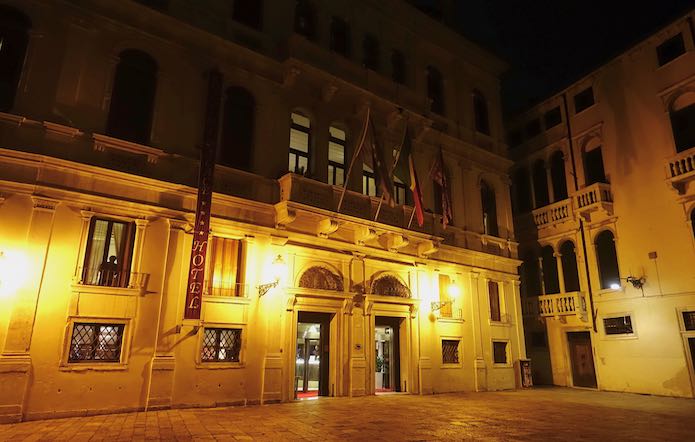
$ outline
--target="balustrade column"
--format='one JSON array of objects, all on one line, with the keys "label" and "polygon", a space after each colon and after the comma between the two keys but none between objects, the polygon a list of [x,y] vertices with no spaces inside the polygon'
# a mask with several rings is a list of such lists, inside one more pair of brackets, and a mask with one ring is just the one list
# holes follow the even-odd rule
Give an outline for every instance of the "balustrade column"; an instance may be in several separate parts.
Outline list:
[{"label": "balustrade column", "polygon": [[564,272],[563,266],[561,258],[562,257],[561,253],[557,252],[556,252],[552,255],[555,257],[558,276],[559,287],[560,289],[560,293],[565,293],[565,289]]}]

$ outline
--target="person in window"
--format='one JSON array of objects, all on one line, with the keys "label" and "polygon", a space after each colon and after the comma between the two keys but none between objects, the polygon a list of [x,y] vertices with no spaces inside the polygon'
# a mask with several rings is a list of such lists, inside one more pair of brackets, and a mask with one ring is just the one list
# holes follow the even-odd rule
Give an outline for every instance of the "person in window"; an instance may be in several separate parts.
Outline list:
[{"label": "person in window", "polygon": [[99,272],[100,270],[99,285],[102,286],[110,286],[112,287],[118,285],[118,267],[116,262],[117,258],[115,255],[111,255],[108,259],[108,262],[104,262],[100,265]]}]

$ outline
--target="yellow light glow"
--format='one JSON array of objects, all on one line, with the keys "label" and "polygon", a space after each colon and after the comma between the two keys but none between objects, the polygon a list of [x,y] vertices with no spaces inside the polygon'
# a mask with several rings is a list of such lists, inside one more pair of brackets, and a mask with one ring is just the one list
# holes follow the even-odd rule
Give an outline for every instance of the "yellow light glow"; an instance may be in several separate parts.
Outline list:
[{"label": "yellow light glow", "polygon": [[13,296],[16,292],[26,281],[28,274],[28,261],[26,255],[22,252],[14,250],[7,250],[0,253],[0,299],[7,299]]},{"label": "yellow light glow", "polygon": [[460,287],[454,282],[456,281],[452,281],[447,288],[449,296],[452,299],[457,299],[460,295]]}]

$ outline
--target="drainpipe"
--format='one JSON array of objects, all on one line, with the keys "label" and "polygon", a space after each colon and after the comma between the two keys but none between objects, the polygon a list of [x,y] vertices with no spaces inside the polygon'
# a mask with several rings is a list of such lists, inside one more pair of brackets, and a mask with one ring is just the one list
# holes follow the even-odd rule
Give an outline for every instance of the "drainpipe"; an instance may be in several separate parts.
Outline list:
[{"label": "drainpipe", "polygon": [[[579,222],[584,264],[585,268],[589,301],[589,306],[593,329],[596,334],[597,330],[596,318],[594,312],[593,294],[587,253],[587,249],[583,218],[580,215]],[[569,111],[567,101],[566,93],[562,92],[562,98],[564,110],[570,156],[572,169],[572,173],[575,191],[579,191],[578,184],[577,171],[574,150]]]}]

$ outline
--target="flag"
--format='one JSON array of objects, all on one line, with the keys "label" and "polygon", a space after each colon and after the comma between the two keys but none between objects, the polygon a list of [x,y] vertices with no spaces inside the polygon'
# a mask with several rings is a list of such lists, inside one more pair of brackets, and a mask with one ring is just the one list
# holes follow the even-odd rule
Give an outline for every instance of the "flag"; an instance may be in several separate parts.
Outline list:
[{"label": "flag", "polygon": [[430,177],[434,182],[440,186],[441,192],[442,222],[444,228],[452,222],[453,218],[450,197],[450,190],[448,184],[441,146],[430,171]]},{"label": "flag", "polygon": [[417,218],[418,225],[422,227],[424,223],[424,216],[421,192],[418,178],[417,177],[412,150],[412,144],[407,123],[406,124],[405,133],[402,145],[398,157],[398,161],[394,168],[394,175],[400,178],[411,190],[413,197],[415,214]]},{"label": "flag", "polygon": [[389,166],[384,159],[383,151],[377,140],[376,133],[373,123],[368,113],[367,132],[362,145],[357,150],[362,152],[363,162],[373,170],[377,187],[380,191],[383,200],[392,207],[396,204],[393,196],[394,188],[392,176],[389,169]]}]

